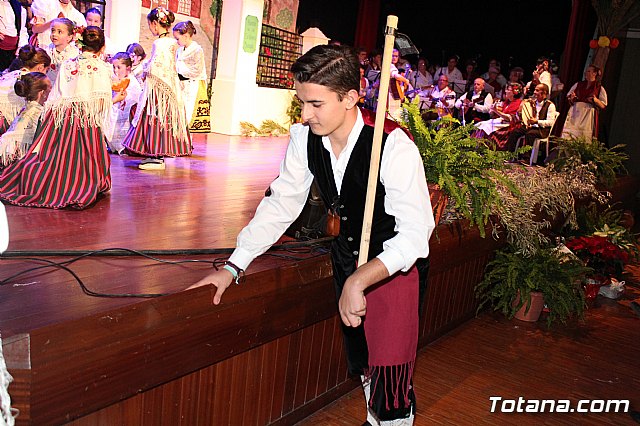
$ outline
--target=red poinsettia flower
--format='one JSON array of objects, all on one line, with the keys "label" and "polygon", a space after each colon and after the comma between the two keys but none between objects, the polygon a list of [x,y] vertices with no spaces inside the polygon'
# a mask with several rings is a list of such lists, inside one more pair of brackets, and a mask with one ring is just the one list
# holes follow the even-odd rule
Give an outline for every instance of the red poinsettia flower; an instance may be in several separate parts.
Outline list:
[{"label": "red poinsettia flower", "polygon": [[593,235],[574,238],[565,244],[571,250],[588,266],[592,268],[597,275],[608,276],[620,276],[625,265],[629,260],[629,253],[622,249],[607,238],[602,236]]}]

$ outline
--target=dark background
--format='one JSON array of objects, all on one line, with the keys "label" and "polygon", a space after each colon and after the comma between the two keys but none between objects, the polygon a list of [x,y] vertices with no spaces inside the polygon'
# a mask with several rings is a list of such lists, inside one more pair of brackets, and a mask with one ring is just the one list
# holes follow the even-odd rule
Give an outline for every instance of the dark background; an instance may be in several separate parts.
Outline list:
[{"label": "dark background", "polygon": [[[381,16],[378,23],[379,33],[377,47],[381,48],[383,43],[383,27],[389,14],[399,16],[398,31],[407,35],[431,63],[440,63],[452,54],[461,57],[458,68],[462,69],[466,59],[476,59],[481,73],[485,71],[490,58],[495,57],[502,62],[502,73],[507,75],[509,67],[518,66],[524,67],[526,75],[534,68],[536,59],[541,56],[547,56],[559,62],[563,50],[571,11],[571,0],[461,0],[450,2],[439,1],[393,0],[381,0]],[[318,27],[328,37],[352,45],[354,41],[359,0],[300,0],[296,27],[300,33],[313,26]]]}]

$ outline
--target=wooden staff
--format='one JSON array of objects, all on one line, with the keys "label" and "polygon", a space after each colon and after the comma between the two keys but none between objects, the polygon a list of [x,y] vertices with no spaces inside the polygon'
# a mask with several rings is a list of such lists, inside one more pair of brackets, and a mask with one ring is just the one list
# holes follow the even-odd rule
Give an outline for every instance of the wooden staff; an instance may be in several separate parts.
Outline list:
[{"label": "wooden staff", "polygon": [[372,149],[364,214],[358,264],[359,267],[367,262],[370,242],[371,228],[379,168],[382,139],[387,108],[390,78],[391,59],[397,28],[398,17],[392,15],[388,15],[387,20],[385,34],[385,40],[381,70],[379,93],[377,104]]}]

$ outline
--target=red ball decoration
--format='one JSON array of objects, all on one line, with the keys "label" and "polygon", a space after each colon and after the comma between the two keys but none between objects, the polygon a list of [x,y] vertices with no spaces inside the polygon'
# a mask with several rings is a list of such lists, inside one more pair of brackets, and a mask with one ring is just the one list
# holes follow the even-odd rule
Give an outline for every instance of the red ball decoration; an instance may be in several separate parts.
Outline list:
[{"label": "red ball decoration", "polygon": [[596,39],[592,39],[594,40],[590,40],[589,45],[590,48],[592,49],[596,49],[598,46],[598,40]]},{"label": "red ball decoration", "polygon": [[615,38],[612,38],[610,42],[610,46],[613,50],[614,49],[618,47],[620,42],[619,39]]}]

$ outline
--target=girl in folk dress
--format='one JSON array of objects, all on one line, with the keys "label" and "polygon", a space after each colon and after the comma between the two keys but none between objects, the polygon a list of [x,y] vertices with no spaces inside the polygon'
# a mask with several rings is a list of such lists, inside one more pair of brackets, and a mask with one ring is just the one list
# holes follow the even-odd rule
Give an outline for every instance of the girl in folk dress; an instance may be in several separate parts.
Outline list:
[{"label": "girl in folk dress", "polygon": [[[111,80],[112,68],[100,58],[104,43],[104,33],[99,27],[87,27],[83,34],[83,52],[78,58],[69,60],[62,65],[43,113],[44,117],[36,132],[35,140],[23,158],[8,166],[0,175],[0,200],[23,206],[58,208],[71,207],[82,209],[92,204],[100,195],[111,188],[110,163],[102,128],[109,115],[112,102]],[[122,100],[127,94],[122,92],[113,97],[114,102]]]},{"label": "girl in folk dress", "polygon": [[47,73],[46,72],[51,63],[49,55],[42,49],[34,47],[30,45],[25,45],[19,49],[18,60],[20,63],[20,69],[5,74],[0,77],[0,136],[5,132],[19,113],[25,106],[25,99],[17,95],[14,90],[15,84],[19,79],[21,75],[31,72]]},{"label": "girl in folk dress", "polygon": [[178,46],[176,40],[170,36],[171,25],[175,19],[173,12],[161,7],[152,10],[147,16],[148,25],[152,34],[158,37],[153,44],[152,51],[144,72],[145,83],[131,128],[125,138],[123,145],[130,151],[147,157],[137,166],[143,170],[161,170],[165,169],[164,156],[181,156],[190,155],[192,151],[190,135],[188,131],[184,105],[180,88],[175,59]]},{"label": "girl in folk dress", "polygon": [[142,78],[143,68],[143,64],[146,57],[146,53],[141,45],[137,43],[131,43],[127,48],[127,52],[132,62],[132,73],[136,78],[141,86],[145,83]]},{"label": "girl in folk dress", "polygon": [[14,120],[7,132],[0,137],[0,168],[4,167],[16,160],[23,157],[34,140],[35,131],[45,103],[51,90],[51,83],[48,77],[44,73],[38,72],[31,72],[23,75],[15,84],[15,93],[19,96],[26,99],[27,103],[25,107]]},{"label": "girl in folk dress", "polygon": [[54,84],[59,70],[59,69],[66,60],[77,58],[80,52],[75,43],[75,27],[72,21],[66,18],[56,18],[51,23],[51,39],[52,43],[45,49],[52,59],[52,63],[47,75]]},{"label": "girl in folk dress", "polygon": [[[204,109],[208,110],[209,105],[207,97],[206,77],[207,78],[204,56],[204,52],[201,46],[191,38],[196,34],[196,29],[191,21],[181,22],[174,26],[173,31],[173,35],[179,46],[177,53],[176,65],[185,104],[186,116],[190,131],[198,131],[202,127],[200,122],[195,123],[194,118],[198,116],[198,109]],[[207,125],[206,131],[210,131],[210,126]]]},{"label": "girl in folk dress", "polygon": [[131,126],[130,123],[130,116],[132,108],[137,103],[142,90],[137,80],[131,72],[132,61],[126,52],[118,52],[112,57],[111,62],[114,70],[116,86],[112,85],[112,90],[119,85],[127,84],[126,90],[127,96],[122,101],[114,103],[111,110],[111,117],[109,125],[105,131],[108,145],[113,153],[121,154],[124,150],[122,143]]}]

